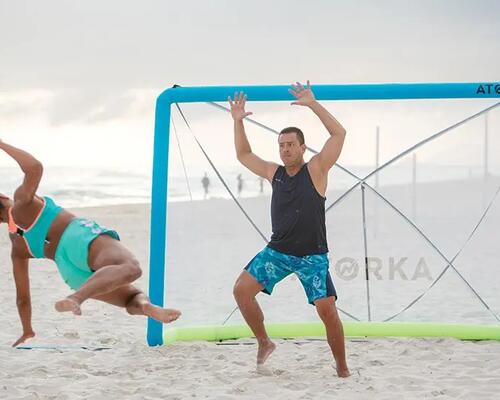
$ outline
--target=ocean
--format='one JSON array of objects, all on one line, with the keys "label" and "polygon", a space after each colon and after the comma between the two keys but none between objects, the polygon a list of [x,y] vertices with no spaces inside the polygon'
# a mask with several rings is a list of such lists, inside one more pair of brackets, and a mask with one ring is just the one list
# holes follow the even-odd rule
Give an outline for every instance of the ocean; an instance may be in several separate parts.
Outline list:
[{"label": "ocean", "polygon": [[[53,196],[62,207],[88,207],[108,205],[151,203],[151,171],[126,168],[122,167],[49,166],[44,168],[44,175],[38,191],[40,195]],[[229,194],[214,172],[207,169],[207,175],[209,179],[208,193],[206,197],[202,183],[203,173],[186,177],[175,175],[169,176],[168,201],[198,201],[211,198],[230,198]],[[235,196],[245,198],[271,195],[271,188],[268,182],[262,181],[250,172],[241,167],[229,167],[219,169],[224,180]],[[422,165],[417,168],[417,183],[480,177],[483,173],[483,167],[437,166]],[[404,164],[397,167],[391,167],[379,173],[379,184],[384,185],[409,184],[412,180],[412,169],[410,165]],[[22,171],[18,168],[10,167],[0,167],[0,192],[12,196],[17,186],[21,184],[23,177]],[[341,171],[334,168],[329,179],[329,189],[346,190],[356,183],[356,179]],[[348,167],[358,176],[364,176],[373,170],[373,167],[366,166]],[[238,193],[238,177],[241,173],[242,191]],[[374,185],[375,177],[371,177],[369,183]]]}]

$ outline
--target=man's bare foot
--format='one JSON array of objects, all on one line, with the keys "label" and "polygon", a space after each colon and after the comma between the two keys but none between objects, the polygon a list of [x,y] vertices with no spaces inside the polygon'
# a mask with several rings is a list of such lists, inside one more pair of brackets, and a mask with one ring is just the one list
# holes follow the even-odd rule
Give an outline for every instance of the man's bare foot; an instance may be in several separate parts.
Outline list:
[{"label": "man's bare foot", "polygon": [[176,320],[181,316],[181,312],[177,310],[173,309],[165,309],[154,305],[150,303],[143,305],[143,311],[145,315],[163,323],[170,323]]},{"label": "man's bare foot", "polygon": [[264,364],[265,362],[276,348],[276,346],[271,340],[267,339],[266,340],[258,342],[258,346],[257,363],[258,366]]},{"label": "man's bare foot", "polygon": [[55,305],[55,309],[59,312],[71,312],[75,315],[80,315],[82,314],[80,306],[81,302],[77,299],[71,296],[69,296],[64,299],[56,302]]},{"label": "man's bare foot", "polygon": [[348,368],[344,368],[340,369],[341,368],[336,368],[337,373],[338,377],[342,378],[346,378],[350,376],[350,372]]}]

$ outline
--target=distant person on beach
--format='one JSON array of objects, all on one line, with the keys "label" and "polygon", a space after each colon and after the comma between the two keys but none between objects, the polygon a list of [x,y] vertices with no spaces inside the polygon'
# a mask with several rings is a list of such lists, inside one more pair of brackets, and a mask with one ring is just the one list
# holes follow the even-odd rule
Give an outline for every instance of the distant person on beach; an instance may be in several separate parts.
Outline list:
[{"label": "distant person on beach", "polygon": [[242,314],[258,341],[257,365],[263,364],[276,347],[267,334],[264,324],[264,315],[255,297],[261,291],[270,294],[276,284],[292,273],[296,274],[304,287],[309,303],[315,306],[318,314],[326,327],[327,339],[335,360],[338,377],[346,377],[350,375],[346,361],[343,327],[335,304],[337,296],[329,271],[329,265],[325,218],[325,198],[328,174],[341,153],[346,133],[343,127],[315,98],[308,81],[306,87],[297,82],[289,91],[297,99],[291,105],[307,106],[316,114],[330,135],[320,152],[307,162],[303,158],[306,148],[302,131],[294,126],[282,130],[278,138],[279,152],[283,165],[263,160],[253,153],[245,132],[243,120],[253,113],[245,111],[246,95],[241,92],[235,94],[234,99],[228,98],[234,123],[234,136],[237,158],[244,166],[257,175],[269,181],[272,185],[271,215],[273,235],[267,246],[250,261],[235,283],[233,293]]},{"label": "distant person on beach", "polygon": [[204,189],[204,198],[206,199],[208,195],[209,190],[210,180],[208,177],[206,171],[204,175],[204,176],[201,181]]},{"label": "distant person on beach", "polygon": [[44,258],[54,260],[63,279],[74,292],[67,297],[54,303],[58,312],[71,312],[76,315],[81,315],[81,305],[89,299],[96,299],[125,309],[129,314],[147,316],[164,323],[175,321],[181,314],[178,310],[164,309],[153,305],[142,291],[130,284],[141,276],[142,271],[136,258],[119,240],[117,232],[98,225],[96,222],[76,216],[59,206],[49,197],[41,197],[36,193],[43,174],[43,165],[30,154],[0,140],[0,148],[17,162],[24,174],[24,181],[16,190],[12,199],[0,193],[0,223],[7,223],[11,245],[11,257],[17,294],[17,306],[23,330],[22,336],[12,345],[16,346],[35,336],[31,320],[32,314],[29,275],[29,260]]},{"label": "distant person on beach", "polygon": [[241,174],[238,174],[237,179],[237,184],[238,196],[241,196],[242,190],[243,190],[244,182]]}]

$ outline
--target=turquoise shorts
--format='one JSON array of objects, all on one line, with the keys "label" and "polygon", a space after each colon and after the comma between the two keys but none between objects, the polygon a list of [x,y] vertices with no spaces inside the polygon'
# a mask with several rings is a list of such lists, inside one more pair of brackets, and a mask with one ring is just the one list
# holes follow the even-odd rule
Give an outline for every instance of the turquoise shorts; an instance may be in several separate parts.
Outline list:
[{"label": "turquoise shorts", "polygon": [[271,294],[273,289],[276,284],[292,273],[295,273],[299,279],[305,291],[309,303],[314,305],[315,301],[321,298],[333,296],[337,299],[337,294],[329,272],[329,262],[327,254],[321,254],[302,256],[295,256],[282,253],[268,247],[261,250],[244,269],[257,280],[264,288],[262,291],[267,294]]},{"label": "turquoise shorts", "polygon": [[94,272],[88,264],[89,249],[92,241],[101,235],[105,234],[110,236],[117,240],[120,240],[119,235],[115,231],[99,226],[96,222],[86,219],[80,218],[76,218],[67,226],[62,235],[57,248],[55,256],[55,261],[61,275],[65,282],[74,290],[79,289],[89,278]]}]

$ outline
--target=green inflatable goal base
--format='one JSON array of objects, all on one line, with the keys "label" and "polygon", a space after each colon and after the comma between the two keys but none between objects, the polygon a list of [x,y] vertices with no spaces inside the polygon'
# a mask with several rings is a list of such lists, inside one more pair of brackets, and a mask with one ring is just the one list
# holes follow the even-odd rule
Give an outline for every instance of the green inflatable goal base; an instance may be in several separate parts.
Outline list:
[{"label": "green inflatable goal base", "polygon": [[[500,325],[479,325],[457,324],[431,323],[415,322],[411,323],[399,322],[343,322],[345,337],[448,337],[466,340],[500,340]],[[181,341],[220,341],[254,337],[251,331],[247,325],[228,325],[226,326],[191,326],[166,328],[164,332],[164,344],[170,344]],[[266,329],[270,337],[277,338],[325,337],[325,326],[320,322],[311,322],[309,323],[282,323],[266,324]]]}]

